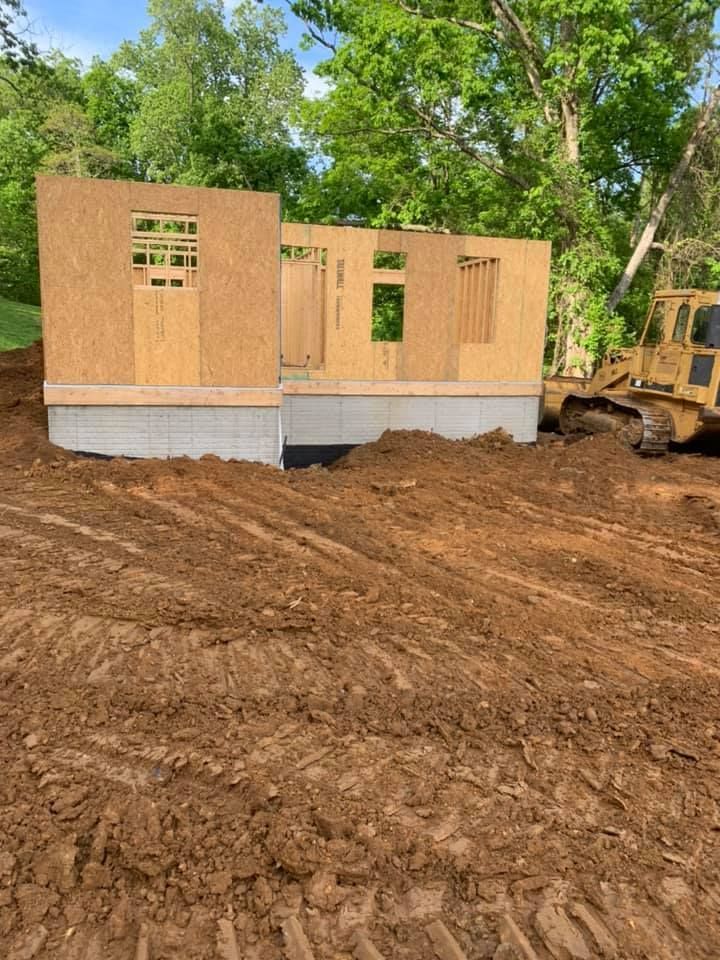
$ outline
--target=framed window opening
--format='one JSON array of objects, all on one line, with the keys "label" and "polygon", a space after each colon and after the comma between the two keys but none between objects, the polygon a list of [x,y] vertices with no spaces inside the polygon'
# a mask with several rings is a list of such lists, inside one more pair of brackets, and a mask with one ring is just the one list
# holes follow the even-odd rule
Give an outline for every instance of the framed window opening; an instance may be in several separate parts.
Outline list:
[{"label": "framed window opening", "polygon": [[405,252],[397,252],[378,250],[373,251],[373,269],[404,271],[406,269],[407,255]]},{"label": "framed window opening", "polygon": [[184,215],[135,212],[132,215],[131,256],[133,286],[143,288],[193,288],[197,287],[198,261],[198,217]]},{"label": "framed window opening", "polygon": [[456,311],[458,338],[459,343],[489,343],[494,341],[495,335],[498,284],[499,280],[499,258],[490,258],[459,256],[457,260],[458,277],[457,282]]},{"label": "framed window opening", "polygon": [[327,249],[318,247],[306,247],[294,245],[281,245],[281,259],[284,261],[288,260],[309,263],[318,264],[325,267],[327,263]]}]

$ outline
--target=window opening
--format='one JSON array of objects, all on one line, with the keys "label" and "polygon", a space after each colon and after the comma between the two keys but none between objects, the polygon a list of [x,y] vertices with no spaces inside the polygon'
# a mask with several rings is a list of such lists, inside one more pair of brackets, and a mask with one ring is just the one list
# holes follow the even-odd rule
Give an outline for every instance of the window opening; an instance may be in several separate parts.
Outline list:
[{"label": "window opening", "polygon": [[284,260],[300,261],[306,263],[310,263],[319,264],[325,267],[327,260],[327,248],[297,246],[295,245],[283,245],[281,248],[281,259]]},{"label": "window opening", "polygon": [[663,337],[664,325],[666,310],[666,301],[661,300],[656,303],[649,318],[643,338],[642,344],[646,346],[651,346],[659,344]]},{"label": "window opening", "polygon": [[682,303],[678,309],[672,337],[673,341],[678,342],[683,342],[687,331],[688,321],[690,313],[690,308],[688,303]]},{"label": "window opening", "polygon": [[494,341],[498,282],[499,278],[499,260],[495,258],[484,258],[460,256],[457,261],[458,269],[456,308],[458,339],[460,343],[488,343]]},{"label": "window opening", "polygon": [[373,254],[373,269],[396,270],[400,271],[405,270],[406,266],[407,254],[403,252],[395,252],[376,250]]},{"label": "window opening", "polygon": [[405,295],[405,287],[401,284],[375,283],[373,287],[371,334],[372,341],[393,342],[400,342],[403,338]]},{"label": "window opening", "polygon": [[192,288],[197,287],[198,251],[198,217],[166,214],[132,213],[132,253],[131,258],[134,287],[159,287]]}]

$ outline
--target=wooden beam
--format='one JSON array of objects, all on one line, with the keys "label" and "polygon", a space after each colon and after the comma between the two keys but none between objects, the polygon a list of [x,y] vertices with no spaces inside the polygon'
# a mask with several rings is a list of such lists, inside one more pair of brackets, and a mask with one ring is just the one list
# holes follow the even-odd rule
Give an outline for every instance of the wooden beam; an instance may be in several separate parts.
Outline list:
[{"label": "wooden beam", "polygon": [[170,406],[246,406],[279,407],[282,402],[282,392],[279,387],[273,388],[196,387],[110,385],[66,385],[45,383],[44,388],[44,400],[46,405],[111,406],[151,405]]},{"label": "wooden beam", "polygon": [[395,381],[376,380],[372,381],[349,380],[285,379],[282,388],[284,395],[325,396],[462,396],[519,396],[536,397],[542,395],[542,383],[529,381]]}]

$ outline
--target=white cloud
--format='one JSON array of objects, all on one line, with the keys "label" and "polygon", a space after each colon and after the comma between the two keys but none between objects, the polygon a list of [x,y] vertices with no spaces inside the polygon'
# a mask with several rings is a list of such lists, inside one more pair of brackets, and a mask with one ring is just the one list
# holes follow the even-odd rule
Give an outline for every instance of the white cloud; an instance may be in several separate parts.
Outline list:
[{"label": "white cloud", "polygon": [[304,69],[305,85],[305,95],[311,99],[318,99],[325,95],[330,88],[329,82],[324,78],[319,76],[310,70]]}]

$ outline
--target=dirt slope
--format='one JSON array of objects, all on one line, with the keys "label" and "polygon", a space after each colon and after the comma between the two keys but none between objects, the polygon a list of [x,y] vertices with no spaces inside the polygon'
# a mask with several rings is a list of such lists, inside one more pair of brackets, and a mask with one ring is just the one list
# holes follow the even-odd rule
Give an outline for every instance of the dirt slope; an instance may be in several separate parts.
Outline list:
[{"label": "dirt slope", "polygon": [[432,960],[715,959],[720,941],[720,563],[720,460],[672,455],[661,461],[639,460],[606,440],[521,449],[496,434],[463,444],[415,433],[389,435],[354,452],[335,468],[282,474],[272,468],[216,461],[106,462],[75,459],[46,443],[40,397],[41,355],[36,349],[0,358],[0,955],[15,960],[127,960],[216,957],[226,960]]}]

